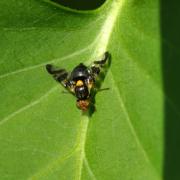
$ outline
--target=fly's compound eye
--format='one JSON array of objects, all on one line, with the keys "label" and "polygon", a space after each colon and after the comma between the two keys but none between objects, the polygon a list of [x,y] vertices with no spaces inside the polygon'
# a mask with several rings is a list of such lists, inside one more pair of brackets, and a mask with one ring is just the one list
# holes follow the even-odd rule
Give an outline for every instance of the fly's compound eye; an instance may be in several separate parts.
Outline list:
[{"label": "fly's compound eye", "polygon": [[76,86],[75,89],[75,93],[77,98],[82,100],[83,99],[88,99],[86,98],[90,95],[89,94],[87,86]]}]

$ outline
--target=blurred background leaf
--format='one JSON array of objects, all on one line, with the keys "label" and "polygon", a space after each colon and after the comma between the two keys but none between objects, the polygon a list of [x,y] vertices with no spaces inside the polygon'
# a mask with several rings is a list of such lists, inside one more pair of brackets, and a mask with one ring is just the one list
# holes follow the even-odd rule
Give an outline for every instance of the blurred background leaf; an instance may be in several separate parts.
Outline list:
[{"label": "blurred background leaf", "polygon": [[180,22],[179,24],[180,12],[179,10],[180,2],[176,1],[170,2],[166,0],[161,2],[161,25],[162,47],[162,58],[164,85],[164,89],[166,96],[164,106],[165,130],[165,134],[164,132],[165,140],[164,166],[164,180],[179,180],[180,178],[180,119],[180,85],[179,81],[180,73],[180,55],[179,51],[180,45],[180,38],[179,34],[180,30]]}]

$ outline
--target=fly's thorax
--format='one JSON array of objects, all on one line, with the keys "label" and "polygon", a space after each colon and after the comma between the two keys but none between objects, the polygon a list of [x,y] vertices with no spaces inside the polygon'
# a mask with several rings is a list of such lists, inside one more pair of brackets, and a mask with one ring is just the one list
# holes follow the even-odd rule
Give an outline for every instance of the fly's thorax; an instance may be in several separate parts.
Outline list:
[{"label": "fly's thorax", "polygon": [[89,75],[89,73],[88,69],[84,64],[80,63],[79,65],[75,67],[71,73],[70,78],[70,80],[75,80],[76,81],[80,79],[87,79]]}]

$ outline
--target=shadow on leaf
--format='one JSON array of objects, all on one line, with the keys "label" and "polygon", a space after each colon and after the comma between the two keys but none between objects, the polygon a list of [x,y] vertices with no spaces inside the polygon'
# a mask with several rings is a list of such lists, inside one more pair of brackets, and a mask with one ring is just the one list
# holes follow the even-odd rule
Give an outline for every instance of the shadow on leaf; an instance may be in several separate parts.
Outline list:
[{"label": "shadow on leaf", "polygon": [[109,69],[111,65],[111,54],[109,54],[108,60],[108,64],[107,62],[105,69],[104,67],[104,71],[102,71],[99,75],[99,77],[96,82],[95,86],[96,87],[92,89],[91,92],[91,98],[90,96],[91,105],[88,111],[87,115],[90,117],[91,117],[96,110],[95,104],[95,100],[96,94],[101,92],[104,91],[109,90],[109,88],[105,88],[101,89],[103,83]]}]

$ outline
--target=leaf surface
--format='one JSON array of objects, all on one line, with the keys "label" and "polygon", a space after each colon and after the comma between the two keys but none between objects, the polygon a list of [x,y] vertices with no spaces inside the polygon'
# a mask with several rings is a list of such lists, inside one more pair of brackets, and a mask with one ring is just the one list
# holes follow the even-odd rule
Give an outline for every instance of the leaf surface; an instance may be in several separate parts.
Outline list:
[{"label": "leaf surface", "polygon": [[[109,0],[98,10],[86,13],[72,12],[39,0],[22,0],[17,2],[1,0],[0,5],[0,47],[0,65],[0,92],[0,144],[1,148],[0,159],[0,173],[2,179],[103,179],[133,179],[142,180],[147,179],[152,180],[161,179],[162,175],[163,147],[163,98],[161,70],[160,44],[158,15],[159,7],[158,1],[120,0]],[[90,64],[93,60],[97,60],[107,49],[112,54],[112,65],[103,83],[103,87],[110,87],[109,91],[98,93],[96,97],[96,111],[91,118],[82,115],[80,111],[75,107],[75,98],[70,95],[66,95],[60,92],[64,89],[52,79],[45,70],[44,64],[51,63],[70,70],[80,62]]]}]

